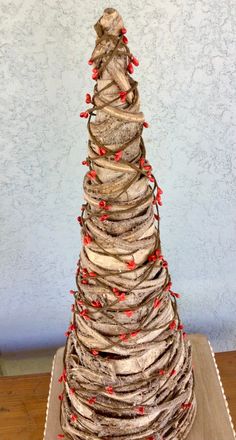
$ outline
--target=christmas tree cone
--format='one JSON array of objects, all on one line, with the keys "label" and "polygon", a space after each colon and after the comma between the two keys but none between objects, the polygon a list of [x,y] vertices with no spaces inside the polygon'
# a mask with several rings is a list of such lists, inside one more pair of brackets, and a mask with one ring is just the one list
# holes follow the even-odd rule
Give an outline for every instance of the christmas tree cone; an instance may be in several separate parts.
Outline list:
[{"label": "christmas tree cone", "polygon": [[80,115],[88,121],[88,156],[84,162],[88,167],[83,183],[85,202],[82,206],[82,213],[78,220],[81,226],[82,247],[79,258],[76,278],[77,290],[71,291],[75,298],[64,355],[64,370],[59,380],[64,382],[64,390],[61,396],[61,438],[89,440],[107,439],[126,440],[184,440],[191,428],[196,414],[196,401],[194,391],[194,376],[192,368],[192,348],[179,317],[177,305],[178,294],[173,291],[167,262],[164,258],[161,247],[159,229],[159,207],[162,203],[162,191],[157,183],[147,158],[142,135],[143,129],[148,126],[141,111],[137,83],[131,76],[139,61],[130,53],[122,18],[116,10],[108,8],[95,25],[97,36],[95,48],[89,62],[92,66],[95,83],[93,96],[86,94],[87,109]]}]

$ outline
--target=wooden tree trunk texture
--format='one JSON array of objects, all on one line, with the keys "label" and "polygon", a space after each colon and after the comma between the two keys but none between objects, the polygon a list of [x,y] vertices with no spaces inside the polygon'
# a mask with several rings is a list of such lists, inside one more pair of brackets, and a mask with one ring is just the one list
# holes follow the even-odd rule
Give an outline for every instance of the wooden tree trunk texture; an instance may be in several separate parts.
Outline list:
[{"label": "wooden tree trunk texture", "polygon": [[[65,381],[61,409],[61,422],[63,431],[69,439],[96,440],[100,439],[133,440],[184,440],[192,427],[196,412],[196,400],[194,390],[194,375],[192,367],[192,349],[190,340],[185,337],[177,310],[176,295],[170,290],[171,278],[161,248],[159,229],[155,224],[154,207],[155,198],[148,175],[141,166],[148,163],[142,137],[144,117],[140,107],[137,85],[127,73],[127,64],[131,56],[120,34],[124,24],[117,11],[108,8],[95,26],[98,36],[92,58],[99,74],[95,88],[92,112],[97,111],[94,123],[89,116],[89,133],[88,158],[90,169],[96,172],[92,177],[87,173],[84,179],[84,194],[86,205],[83,212],[82,229],[83,247],[80,254],[75,301],[64,357],[65,370],[61,380]],[[126,102],[121,102],[118,93],[127,91]],[[120,149],[123,155],[117,161],[115,155]],[[100,155],[101,146],[106,149],[106,155]],[[101,220],[103,214],[109,215],[107,219]],[[102,200],[105,205],[104,210],[99,204]]]}]

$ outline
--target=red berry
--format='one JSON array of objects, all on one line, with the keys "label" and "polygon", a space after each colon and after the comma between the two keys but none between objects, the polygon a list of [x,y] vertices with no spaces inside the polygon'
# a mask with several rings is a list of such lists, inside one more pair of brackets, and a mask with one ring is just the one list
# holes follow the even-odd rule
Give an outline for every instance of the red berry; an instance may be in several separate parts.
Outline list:
[{"label": "red berry", "polygon": [[86,93],[85,101],[87,104],[91,103],[91,95],[88,93]]},{"label": "red berry", "polygon": [[123,27],[121,30],[121,34],[124,35],[126,32],[127,34],[127,29]]},{"label": "red berry", "polygon": [[104,221],[108,219],[109,218],[108,214],[104,214],[100,217],[99,218],[100,221]]},{"label": "red berry", "polygon": [[122,40],[124,44],[128,44],[128,38],[124,35],[122,39]]},{"label": "red berry", "polygon": [[133,315],[133,311],[129,310],[127,310],[123,312],[127,315],[125,316],[131,317]]},{"label": "red berry", "polygon": [[119,161],[121,159],[123,152],[124,151],[120,150],[116,152],[114,156],[114,160],[116,161]]},{"label": "red berry", "polygon": [[99,74],[99,73],[98,69],[94,68],[96,69],[93,69],[92,79],[96,80],[98,78]]},{"label": "red berry", "polygon": [[95,170],[91,170],[91,171],[87,173],[88,178],[92,179],[96,179],[95,178],[97,174]]},{"label": "red berry", "polygon": [[161,302],[158,298],[155,298],[153,306],[155,308],[160,307],[158,306],[162,303]]},{"label": "red berry", "polygon": [[92,65],[93,64],[93,60],[91,59],[89,59],[88,62],[89,65]]},{"label": "red berry", "polygon": [[139,62],[137,58],[133,56],[132,55],[131,61],[135,66],[139,66]]},{"label": "red berry", "polygon": [[148,122],[144,121],[143,123],[143,127],[148,128],[149,126]]},{"label": "red berry", "polygon": [[101,156],[105,155],[107,150],[103,147],[99,147],[99,155]]},{"label": "red berry", "polygon": [[83,241],[84,245],[88,245],[92,240],[91,236],[87,234],[86,236],[85,234]]},{"label": "red berry", "polygon": [[176,327],[176,321],[174,320],[169,324],[169,328],[172,330],[174,330]]},{"label": "red berry", "polygon": [[106,390],[109,394],[113,394],[114,391],[112,386],[108,386],[105,388]]},{"label": "red berry", "polygon": [[128,72],[131,74],[135,71],[134,70],[132,63],[130,62],[127,67]]},{"label": "red berry", "polygon": [[136,268],[136,264],[134,260],[129,260],[131,261],[127,262],[128,269],[132,270]]},{"label": "red berry", "polygon": [[122,91],[120,92],[119,93],[119,97],[120,95],[121,102],[125,102],[127,97],[127,92],[126,91]]},{"label": "red berry", "polygon": [[104,208],[106,205],[106,201],[105,200],[101,200],[99,203],[99,207]]},{"label": "red berry", "polygon": [[91,352],[94,356],[97,356],[99,353],[100,352],[95,349],[92,349]]}]

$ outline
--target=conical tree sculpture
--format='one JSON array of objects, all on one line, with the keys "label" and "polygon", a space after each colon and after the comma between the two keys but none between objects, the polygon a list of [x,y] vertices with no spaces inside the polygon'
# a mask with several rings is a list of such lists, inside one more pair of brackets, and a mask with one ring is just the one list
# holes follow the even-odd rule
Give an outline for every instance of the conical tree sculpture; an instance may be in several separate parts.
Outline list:
[{"label": "conical tree sculpture", "polygon": [[68,330],[64,358],[64,371],[58,381],[64,381],[64,390],[61,396],[61,425],[63,433],[58,438],[95,440],[99,439],[138,440],[185,439],[193,423],[196,411],[196,401],[194,391],[194,377],[192,367],[192,349],[179,318],[176,301],[179,295],[173,291],[167,262],[164,258],[160,242],[158,205],[162,205],[161,198],[162,192],[152,172],[152,168],[147,159],[142,134],[143,128],[148,126],[140,109],[137,83],[131,76],[138,61],[130,52],[122,19],[116,10],[108,8],[95,26],[97,35],[96,46],[89,61],[93,69],[92,77],[96,81],[93,96],[86,94],[86,102],[92,105],[79,116],[87,118],[89,135],[88,156],[83,163],[89,167],[84,179],[84,195],[86,203],[82,204],[82,216],[77,218],[81,225],[82,246],[76,278],[77,290],[72,292],[75,301],[72,307],[72,320]]}]

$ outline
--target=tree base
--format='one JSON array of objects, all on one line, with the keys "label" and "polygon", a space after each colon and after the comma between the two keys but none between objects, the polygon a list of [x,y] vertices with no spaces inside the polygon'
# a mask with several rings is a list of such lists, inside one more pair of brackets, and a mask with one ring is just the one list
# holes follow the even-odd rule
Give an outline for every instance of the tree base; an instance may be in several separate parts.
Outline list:
[{"label": "tree base", "polygon": [[[191,341],[193,350],[193,360],[195,379],[196,380],[195,391],[197,402],[197,414],[190,432],[186,440],[233,440],[236,438],[227,403],[213,351],[209,342],[205,336],[201,334],[188,335]],[[60,402],[57,396],[62,392],[63,384],[58,383],[58,379],[63,369],[63,355],[64,347],[61,347],[56,353],[53,362],[47,408],[46,420],[44,436],[44,440],[52,440],[57,439],[57,435],[62,433],[60,422]],[[65,435],[64,440],[68,439]]]}]

